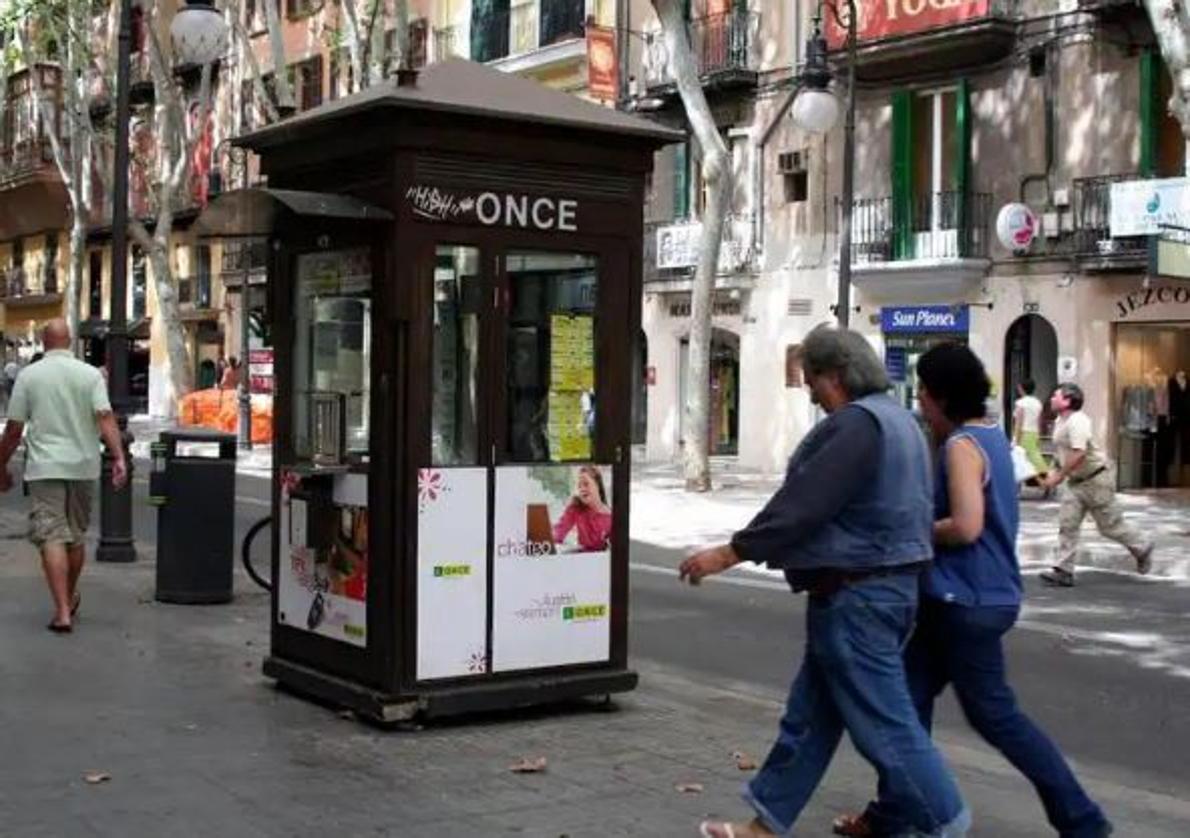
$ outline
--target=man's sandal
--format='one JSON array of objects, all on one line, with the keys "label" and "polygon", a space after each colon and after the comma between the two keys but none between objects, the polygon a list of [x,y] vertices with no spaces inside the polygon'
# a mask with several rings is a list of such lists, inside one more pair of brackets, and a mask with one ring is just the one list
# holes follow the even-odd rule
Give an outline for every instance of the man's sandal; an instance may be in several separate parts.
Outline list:
[{"label": "man's sandal", "polygon": [[865,814],[846,814],[836,817],[833,822],[832,827],[834,834],[851,838],[869,838],[875,834]]}]

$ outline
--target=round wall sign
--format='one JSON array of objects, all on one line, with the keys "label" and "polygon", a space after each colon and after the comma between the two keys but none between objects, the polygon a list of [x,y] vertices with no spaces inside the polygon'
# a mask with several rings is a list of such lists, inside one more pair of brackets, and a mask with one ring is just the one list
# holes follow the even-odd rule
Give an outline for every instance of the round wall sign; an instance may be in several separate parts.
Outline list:
[{"label": "round wall sign", "polygon": [[1027,250],[1036,238],[1038,231],[1038,219],[1029,207],[1020,203],[1011,203],[1002,207],[997,217],[996,226],[997,237],[1003,247],[1012,251]]}]

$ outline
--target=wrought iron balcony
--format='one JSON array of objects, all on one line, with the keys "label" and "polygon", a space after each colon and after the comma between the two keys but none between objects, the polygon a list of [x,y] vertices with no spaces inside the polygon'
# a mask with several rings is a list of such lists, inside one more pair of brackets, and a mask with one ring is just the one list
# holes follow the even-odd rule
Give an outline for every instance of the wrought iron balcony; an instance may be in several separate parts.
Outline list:
[{"label": "wrought iron balcony", "polygon": [[853,265],[873,265],[914,260],[940,260],[983,259],[988,257],[992,195],[981,193],[940,192],[916,196],[899,209],[893,198],[857,199],[853,206],[851,256]]},{"label": "wrought iron balcony", "polygon": [[459,27],[451,27],[435,28],[433,32],[431,62],[439,62],[455,58],[463,58],[468,56],[459,33]]},{"label": "wrought iron balcony", "polygon": [[481,22],[472,24],[471,31],[470,56],[473,61],[485,62],[525,55],[558,44],[583,39],[585,32],[585,3],[581,0],[540,0],[514,6],[507,11],[488,16]]},{"label": "wrought iron balcony", "polygon": [[42,270],[38,275],[31,277],[23,269],[11,268],[0,273],[0,296],[10,305],[37,305],[52,302],[60,298],[60,292],[57,271]]},{"label": "wrought iron balcony", "polygon": [[1075,179],[1072,185],[1074,231],[1069,245],[1085,271],[1108,271],[1141,267],[1147,258],[1148,239],[1144,236],[1113,238],[1111,234],[1111,184],[1142,179],[1136,174],[1118,174]]},{"label": "wrought iron balcony", "polygon": [[[702,224],[696,219],[646,222],[645,227],[643,259],[645,282],[660,282],[689,281],[697,265],[701,244]],[[719,277],[725,277],[751,273],[754,253],[753,214],[729,214],[725,222],[719,258]]]},{"label": "wrought iron balcony", "polygon": [[[755,88],[757,81],[759,64],[756,46],[760,15],[741,8],[691,21],[690,26],[691,44],[700,77],[705,88],[714,89]],[[652,93],[676,92],[676,88],[663,38],[657,32],[652,39],[645,55],[645,73],[646,85]]]},{"label": "wrought iron balcony", "polygon": [[0,189],[54,165],[49,138],[40,136],[0,148]]}]

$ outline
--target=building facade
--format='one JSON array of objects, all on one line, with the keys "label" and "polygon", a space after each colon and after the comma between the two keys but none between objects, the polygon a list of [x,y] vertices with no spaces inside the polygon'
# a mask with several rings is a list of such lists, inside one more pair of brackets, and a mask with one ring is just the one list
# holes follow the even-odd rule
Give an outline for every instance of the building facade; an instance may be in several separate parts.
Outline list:
[{"label": "building facade", "polygon": [[[1170,84],[1142,7],[1095,0],[1004,4],[983,0],[940,8],[925,4],[882,5],[861,23],[857,53],[856,199],[853,213],[851,322],[879,347],[905,405],[916,407],[912,366],[923,350],[942,340],[965,340],[984,360],[995,386],[993,412],[1007,420],[1017,385],[1033,378],[1042,396],[1061,379],[1081,383],[1104,446],[1120,461],[1120,484],[1130,487],[1182,485],[1186,479],[1180,376],[1190,362],[1190,290],[1150,269],[1151,238],[1111,233],[1113,184],[1132,183],[1143,207],[1151,179],[1182,175],[1186,150],[1177,124],[1165,113]],[[838,268],[838,232],[843,126],[824,137],[804,134],[781,113],[799,57],[793,50],[812,30],[814,9],[708,2],[704,9],[693,3],[692,42],[701,61],[737,55],[752,63],[726,86],[704,67],[704,84],[733,156],[735,195],[715,297],[711,379],[712,451],[736,454],[744,465],[778,470],[815,418],[793,352],[810,328],[834,318]],[[659,154],[649,209],[655,255],[645,274],[643,389],[647,396],[646,455],[661,461],[679,456],[684,354],[693,253],[683,238],[696,229],[700,198],[694,145]],[[634,52],[636,83],[625,105],[681,121],[680,108],[657,82],[648,42]],[[996,239],[996,216],[1009,204],[1025,204],[1037,220],[1036,240],[1023,249],[1007,249]],[[697,34],[725,8],[749,25],[738,51],[718,52]],[[845,68],[844,34],[829,19],[824,26],[836,72]],[[656,27],[647,3],[639,3],[636,28]]]}]

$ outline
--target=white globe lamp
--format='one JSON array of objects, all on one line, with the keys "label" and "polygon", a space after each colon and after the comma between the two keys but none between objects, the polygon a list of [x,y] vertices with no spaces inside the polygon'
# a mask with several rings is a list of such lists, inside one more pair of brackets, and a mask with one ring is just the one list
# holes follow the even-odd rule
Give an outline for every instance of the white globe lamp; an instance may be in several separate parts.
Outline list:
[{"label": "white globe lamp", "polygon": [[214,63],[222,58],[228,47],[228,28],[221,13],[215,8],[212,0],[187,0],[187,4],[177,12],[170,26],[171,41],[176,64],[183,66],[192,65],[203,66]]},{"label": "white globe lamp", "polygon": [[808,132],[820,134],[828,133],[834,126],[838,118],[839,104],[835,95],[828,90],[808,88],[799,93],[792,106],[791,118],[799,127]]}]

